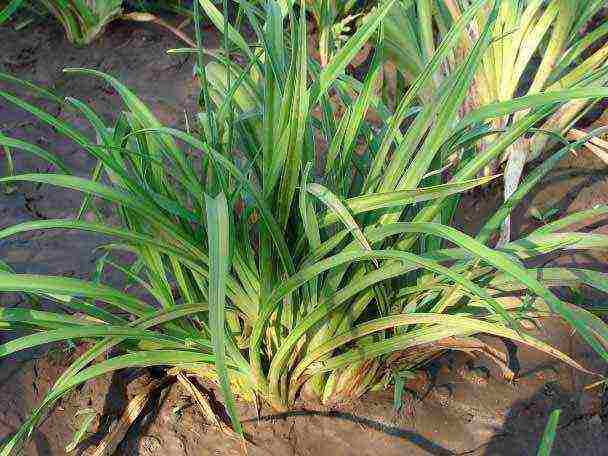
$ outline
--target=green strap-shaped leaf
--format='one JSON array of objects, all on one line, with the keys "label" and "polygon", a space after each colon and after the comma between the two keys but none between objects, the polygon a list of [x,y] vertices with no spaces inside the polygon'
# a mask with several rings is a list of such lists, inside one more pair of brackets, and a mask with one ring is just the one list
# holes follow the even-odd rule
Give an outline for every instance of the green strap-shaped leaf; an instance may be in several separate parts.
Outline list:
[{"label": "green strap-shaped leaf", "polygon": [[12,0],[5,8],[0,11],[0,24],[4,23],[6,21],[11,18],[11,17],[23,2],[23,0]]},{"label": "green strap-shaped leaf", "polygon": [[228,205],[224,194],[220,193],[217,197],[213,198],[205,194],[208,233],[209,253],[209,317],[212,343],[216,360],[216,369],[223,397],[235,431],[243,436],[241,424],[237,414],[234,397],[230,384],[230,380],[226,363],[226,347],[225,312],[226,290],[226,279],[229,272],[229,264],[230,250]]},{"label": "green strap-shaped leaf", "polygon": [[[360,244],[364,250],[371,251],[371,247],[363,232],[353,217],[348,210],[335,194],[321,184],[312,183],[307,186],[306,190],[310,193],[315,196],[329,208],[344,224],[351,232]],[[374,259],[375,266],[378,266],[378,262]]]},{"label": "green strap-shaped leaf", "polygon": [[97,412],[93,409],[89,408],[90,409],[80,410],[78,411],[75,416],[86,415],[79,427],[76,431],[73,437],[71,442],[65,447],[66,452],[71,452],[75,450],[81,442],[83,438],[87,432],[89,428],[97,416]]},{"label": "green strap-shaped leaf", "polygon": [[59,329],[46,331],[25,336],[12,340],[4,344],[0,345],[0,358],[4,357],[16,352],[23,350],[58,341],[76,339],[85,339],[91,337],[123,337],[127,339],[144,340],[149,340],[159,344],[159,348],[172,349],[180,349],[184,347],[184,343],[181,339],[164,335],[155,331],[142,330],[135,328],[96,324],[85,327],[81,326],[70,326]]},{"label": "green strap-shaped leaf", "polygon": [[[225,22],[223,15],[210,0],[197,0],[211,21],[220,32],[227,34],[228,38],[232,42],[242,51],[251,58],[252,54],[246,41],[240,33],[233,27]],[[223,28],[227,25],[226,29]]]},{"label": "green strap-shaped leaf", "polygon": [[543,435],[540,446],[538,451],[537,456],[550,456],[552,448],[556,434],[557,426],[561,413],[561,409],[555,409],[551,414]]},{"label": "green strap-shaped leaf", "polygon": [[57,297],[61,296],[67,299],[71,297],[85,297],[100,300],[133,314],[143,316],[150,312],[153,308],[136,298],[104,285],[96,284],[73,278],[24,274],[16,274],[0,272],[0,292],[26,292]]},{"label": "green strap-shaped leaf", "polygon": [[66,174],[71,174],[71,172],[65,163],[57,155],[50,153],[36,145],[23,141],[5,136],[0,133],[0,145],[11,148],[11,150],[18,149],[28,152],[56,166],[61,171]]},{"label": "green strap-shaped leaf", "polygon": [[328,65],[323,69],[311,91],[311,99],[315,105],[326,92],[333,83],[342,73],[347,66],[380,25],[383,19],[389,11],[395,0],[386,0],[380,4],[374,12],[368,16],[365,22],[347,42],[332,58]]}]

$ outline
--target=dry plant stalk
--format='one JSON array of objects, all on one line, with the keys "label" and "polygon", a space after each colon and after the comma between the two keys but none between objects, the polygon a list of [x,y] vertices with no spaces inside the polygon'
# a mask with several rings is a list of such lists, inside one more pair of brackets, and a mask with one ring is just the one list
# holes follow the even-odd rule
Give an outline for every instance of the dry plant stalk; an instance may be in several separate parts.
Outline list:
[{"label": "dry plant stalk", "polygon": [[[218,418],[206,397],[201,392],[196,386],[188,377],[184,372],[177,369],[172,369],[168,373],[175,375],[180,384],[195,401],[200,408],[208,423],[216,427],[228,436],[242,440],[239,435],[223,423]],[[247,452],[243,441],[243,448],[245,453]]]},{"label": "dry plant stalk", "polygon": [[109,456],[113,455],[117,448],[124,438],[130,427],[137,419],[145,407],[152,393],[169,382],[170,377],[167,377],[153,382],[146,386],[144,390],[133,398],[128,404],[125,411],[112,431],[108,434],[103,439],[89,456]]},{"label": "dry plant stalk", "polygon": [[[591,151],[594,155],[608,165],[608,142],[602,139],[597,137],[592,137],[585,143],[585,147]],[[573,128],[568,131],[567,135],[568,139],[577,140],[582,139],[588,135],[585,131]]]},{"label": "dry plant stalk", "polygon": [[217,417],[213,411],[209,402],[200,391],[187,377],[181,372],[177,374],[177,380],[192,397],[200,408],[207,421],[223,431],[226,431],[225,427]]},{"label": "dry plant stalk", "polygon": [[162,19],[155,15],[148,13],[132,12],[120,16],[121,19],[139,22],[150,22],[161,26],[167,29],[176,36],[187,44],[192,47],[196,47],[195,42],[186,34],[181,30],[182,25],[175,27],[171,25]]}]

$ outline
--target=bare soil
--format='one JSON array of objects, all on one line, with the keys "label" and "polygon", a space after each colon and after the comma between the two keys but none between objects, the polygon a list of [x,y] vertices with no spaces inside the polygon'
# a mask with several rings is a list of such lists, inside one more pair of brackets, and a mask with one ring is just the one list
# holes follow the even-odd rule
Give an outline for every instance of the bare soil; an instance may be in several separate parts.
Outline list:
[{"label": "bare soil", "polygon": [[[520,376],[516,383],[508,384],[485,359],[467,360],[457,356],[446,356],[409,384],[411,404],[397,415],[392,409],[392,391],[370,394],[353,403],[326,407],[302,402],[294,412],[282,415],[241,404],[241,415],[253,444],[247,448],[250,455],[478,455],[535,455],[549,413],[556,408],[563,409],[554,455],[604,455],[608,444],[602,389],[584,390],[593,378],[575,371],[524,347],[517,348]],[[128,23],[114,23],[99,40],[83,50],[70,45],[55,22],[43,21],[29,26],[24,34],[9,27],[0,28],[0,69],[86,101],[101,115],[111,120],[120,108],[119,98],[98,79],[62,74],[62,67],[95,68],[116,76],[134,90],[162,121],[182,127],[185,115],[195,114],[198,89],[192,78],[192,58],[166,55],[165,50],[183,45],[158,28]],[[121,455],[241,455],[240,444],[206,423],[202,414],[177,382],[158,392],[115,453]],[[76,454],[86,454],[116,423],[129,399],[161,372],[127,370],[92,381],[66,397],[36,433],[26,451],[27,456],[62,455],[78,424],[77,411],[91,407],[99,413],[91,434]],[[78,351],[61,345],[0,360],[0,439],[13,433]],[[608,202],[608,182],[605,165],[584,152],[565,159],[557,170],[529,197],[513,217],[516,234],[540,224],[530,215],[532,206],[544,211],[557,206],[560,215]],[[94,248],[104,240],[98,236],[56,231],[29,234],[0,242],[0,257],[19,271],[85,277],[94,269]],[[24,183],[9,195],[0,194],[0,228],[30,219],[72,216],[81,199],[78,194]],[[0,126],[2,132],[37,143],[58,154],[83,176],[95,165],[83,151],[25,113],[2,101],[0,105]],[[592,369],[603,372],[606,366],[558,320],[546,320],[539,334]],[[474,195],[463,200],[459,225],[468,232],[475,232],[500,201],[500,188]],[[572,254],[544,259],[546,263],[590,266],[600,270],[608,269],[607,256]],[[46,165],[22,153],[15,156],[16,171],[45,170]],[[86,129],[86,124],[68,111],[55,113]],[[219,40],[216,33],[209,27],[204,33],[210,47]],[[2,295],[2,306],[19,305],[18,298]],[[213,385],[200,385],[211,398],[218,397]],[[595,224],[591,230],[608,234],[607,225]],[[488,338],[489,342],[504,350],[503,342]],[[15,89],[0,81],[0,89]]]}]

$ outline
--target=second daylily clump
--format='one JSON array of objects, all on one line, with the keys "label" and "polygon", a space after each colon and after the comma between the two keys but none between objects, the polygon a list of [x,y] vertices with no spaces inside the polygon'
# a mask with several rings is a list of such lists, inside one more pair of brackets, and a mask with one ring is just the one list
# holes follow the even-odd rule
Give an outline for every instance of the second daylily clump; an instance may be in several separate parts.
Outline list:
[{"label": "second daylily clump", "polygon": [[151,22],[166,28],[184,42],[193,45],[193,43],[185,33],[179,27],[175,27],[153,13],[158,8],[183,14],[189,11],[181,6],[181,2],[172,0],[153,2],[154,7],[146,2],[132,2],[136,10],[124,11],[129,9],[126,0],[36,0],[28,2],[28,0],[12,0],[0,10],[0,25],[12,18],[17,11],[28,3],[41,4],[43,10],[48,11],[61,25],[64,30],[67,39],[76,46],[86,46],[102,35],[107,25],[118,19],[130,21],[145,22]]}]

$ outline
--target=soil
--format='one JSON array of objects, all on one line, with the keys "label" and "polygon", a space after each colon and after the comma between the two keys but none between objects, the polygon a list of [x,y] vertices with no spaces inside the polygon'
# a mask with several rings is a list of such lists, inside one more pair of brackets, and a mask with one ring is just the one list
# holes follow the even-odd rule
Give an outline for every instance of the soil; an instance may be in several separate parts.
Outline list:
[{"label": "soil", "polygon": [[[553,455],[605,455],[608,441],[601,389],[583,390],[594,378],[573,370],[525,347],[518,347],[519,381],[507,384],[485,359],[467,360],[455,355],[443,358],[407,386],[412,390],[408,407],[395,414],[391,391],[369,394],[354,403],[326,407],[302,402],[295,411],[281,415],[240,404],[240,414],[252,443],[247,447],[250,455],[489,455],[535,455],[549,413],[557,407],[563,410]],[[88,102],[103,118],[114,118],[120,105],[117,95],[98,79],[61,73],[63,67],[84,67],[98,69],[116,76],[133,89],[164,123],[182,127],[185,115],[195,115],[198,89],[192,78],[192,57],[166,55],[165,50],[183,45],[165,31],[143,24],[115,23],[93,45],[79,50],[67,42],[55,22],[43,20],[29,25],[25,33],[6,27],[0,28],[0,69]],[[159,391],[130,430],[115,455],[242,455],[240,443],[206,423],[202,414],[179,383],[169,384]],[[92,381],[65,398],[35,434],[25,452],[26,456],[63,455],[79,423],[78,411],[92,407],[98,414],[91,433],[75,453],[86,454],[116,423],[130,398],[160,372],[127,370]],[[81,347],[69,349],[64,346],[24,353],[0,361],[0,439],[12,434]],[[587,153],[567,158],[513,216],[515,235],[541,224],[531,216],[531,209],[559,208],[558,216],[608,202],[606,166]],[[18,271],[85,277],[94,271],[95,249],[105,239],[92,235],[55,231],[29,234],[0,241],[0,256]],[[76,193],[22,183],[10,195],[0,194],[0,228],[25,220],[71,216],[81,200]],[[0,105],[0,129],[9,135],[36,142],[59,154],[78,173],[87,174],[95,163],[77,147],[25,113],[2,101]],[[593,370],[604,372],[604,364],[558,320],[545,320],[539,334]],[[500,201],[500,188],[481,195],[477,194],[463,200],[459,225],[468,232],[475,232]],[[586,265],[605,271],[608,263],[606,255],[585,256],[575,253],[543,260],[548,263]],[[17,171],[46,170],[45,164],[24,154],[14,155]],[[84,128],[86,124],[71,112],[53,112]],[[210,48],[218,42],[217,34],[209,27],[203,33]],[[1,296],[3,306],[20,304],[17,297]],[[218,397],[213,385],[200,384],[210,397]],[[23,92],[0,81],[0,88],[28,96]],[[607,225],[595,224],[589,229],[608,234]],[[504,349],[502,342],[488,337],[486,341]]]}]

